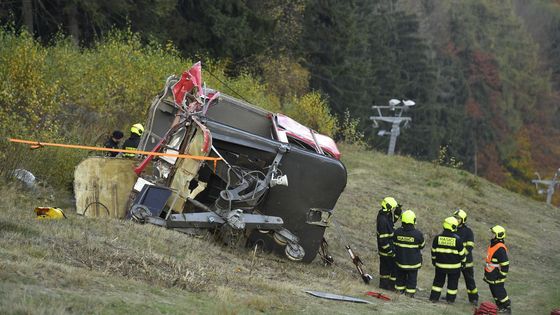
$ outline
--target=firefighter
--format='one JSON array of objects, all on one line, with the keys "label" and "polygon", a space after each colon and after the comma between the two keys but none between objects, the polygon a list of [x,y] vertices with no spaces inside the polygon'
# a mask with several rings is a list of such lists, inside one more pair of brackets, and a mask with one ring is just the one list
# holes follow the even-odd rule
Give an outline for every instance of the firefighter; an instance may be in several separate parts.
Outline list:
[{"label": "firefighter", "polygon": [[504,242],[506,235],[506,229],[498,224],[490,229],[492,236],[487,252],[486,263],[484,270],[485,271],[483,280],[488,283],[493,297],[498,307],[498,312],[505,313],[511,313],[511,302],[504,287],[509,269],[508,250]]},{"label": "firefighter", "polygon": [[401,214],[401,207],[393,197],[385,197],[381,202],[381,208],[379,211],[377,218],[377,242],[379,257],[379,268],[380,278],[379,287],[393,292],[396,278],[395,275],[395,269],[394,254],[392,238],[394,234],[394,223],[397,221]]},{"label": "firefighter", "polygon": [[474,247],[474,234],[470,228],[466,224],[467,218],[467,214],[463,209],[459,209],[454,212],[454,216],[459,222],[456,234],[460,237],[466,250],[466,259],[465,268],[462,269],[462,273],[464,278],[467,289],[468,297],[470,303],[476,306],[478,305],[478,290],[474,278],[474,269],[473,256],[472,251]]},{"label": "firefighter", "polygon": [[443,222],[443,232],[435,237],[432,244],[432,263],[435,267],[435,275],[429,300],[433,302],[438,302],[441,293],[447,277],[447,288],[446,299],[448,303],[454,303],[456,297],[459,277],[461,269],[464,268],[466,261],[466,250],[460,237],[456,233],[459,222],[453,217],[448,217]]},{"label": "firefighter", "polygon": [[[130,131],[131,133],[129,138],[124,142],[123,147],[126,150],[136,150],[139,144],[141,135],[143,134],[144,128],[142,124],[138,123],[136,123],[131,127]],[[124,153],[123,156],[128,157],[133,157],[136,155],[133,153]]]},{"label": "firefighter", "polygon": [[422,259],[421,250],[425,245],[424,237],[420,231],[415,228],[416,220],[416,214],[411,210],[407,210],[402,213],[401,219],[402,225],[394,232],[393,241],[395,254],[396,276],[395,290],[400,293],[406,293],[404,294],[413,298],[416,291],[417,277],[418,271],[422,265]]}]

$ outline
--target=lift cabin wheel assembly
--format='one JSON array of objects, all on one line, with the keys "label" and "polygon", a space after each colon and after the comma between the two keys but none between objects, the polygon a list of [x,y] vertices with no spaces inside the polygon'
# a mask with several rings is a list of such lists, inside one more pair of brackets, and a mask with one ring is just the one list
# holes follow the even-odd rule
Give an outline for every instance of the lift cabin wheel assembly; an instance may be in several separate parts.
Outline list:
[{"label": "lift cabin wheel assembly", "polygon": [[291,242],[286,245],[285,249],[285,253],[287,257],[291,260],[296,261],[300,261],[304,258],[305,254],[305,252],[302,246],[296,243],[291,243]]}]

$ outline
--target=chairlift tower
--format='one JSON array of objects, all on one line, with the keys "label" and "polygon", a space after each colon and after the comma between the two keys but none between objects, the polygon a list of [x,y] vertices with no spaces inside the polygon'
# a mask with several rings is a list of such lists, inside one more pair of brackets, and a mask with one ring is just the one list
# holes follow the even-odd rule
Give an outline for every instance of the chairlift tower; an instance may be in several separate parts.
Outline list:
[{"label": "chairlift tower", "polygon": [[546,191],[543,189],[539,189],[539,184],[545,185],[548,186],[546,190],[547,194],[546,204],[551,205],[552,197],[555,191],[555,187],[560,184],[558,177],[560,174],[560,167],[556,172],[552,180],[543,180],[541,179],[539,174],[535,172],[536,176],[537,174],[538,179],[532,180],[532,183],[534,183],[536,187],[539,194],[542,194]]},{"label": "chairlift tower", "polygon": [[[379,128],[379,121],[391,123],[391,131],[383,130],[378,131],[377,135],[379,136],[390,135],[389,147],[387,154],[390,155],[394,155],[397,137],[400,135],[400,126],[403,122],[403,129],[412,121],[411,117],[402,117],[402,112],[417,104],[411,100],[405,100],[391,99],[388,106],[380,106],[376,105],[371,108],[377,111],[377,116],[370,116],[370,118],[373,122],[374,128]],[[382,110],[388,110],[393,113],[393,116],[384,116]]]}]

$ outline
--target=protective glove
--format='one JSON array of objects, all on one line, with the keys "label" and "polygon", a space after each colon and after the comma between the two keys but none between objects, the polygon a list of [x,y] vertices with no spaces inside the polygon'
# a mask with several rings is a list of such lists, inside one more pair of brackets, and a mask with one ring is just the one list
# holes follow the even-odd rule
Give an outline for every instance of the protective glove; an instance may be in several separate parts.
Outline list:
[{"label": "protective glove", "polygon": [[402,212],[402,205],[398,204],[397,205],[393,213],[393,218],[394,222],[396,222],[400,219]]},{"label": "protective glove", "polygon": [[400,217],[402,213],[402,206],[401,204],[397,204],[396,208],[395,206],[394,214],[396,217]]}]

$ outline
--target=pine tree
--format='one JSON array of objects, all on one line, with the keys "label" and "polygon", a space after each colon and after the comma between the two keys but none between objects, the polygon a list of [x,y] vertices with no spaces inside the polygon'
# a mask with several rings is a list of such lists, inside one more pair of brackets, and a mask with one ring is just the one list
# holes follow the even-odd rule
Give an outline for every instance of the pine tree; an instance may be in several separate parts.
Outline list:
[{"label": "pine tree", "polygon": [[329,103],[335,113],[342,114],[346,108],[355,109],[370,103],[368,96],[371,85],[368,79],[372,76],[367,72],[371,69],[366,53],[367,43],[360,15],[361,9],[359,1],[350,1],[342,2],[331,0],[318,0],[309,2],[306,9],[304,23],[304,29],[301,44],[304,60],[304,66],[308,68],[311,76],[310,81],[311,88],[321,91],[327,95]]}]

